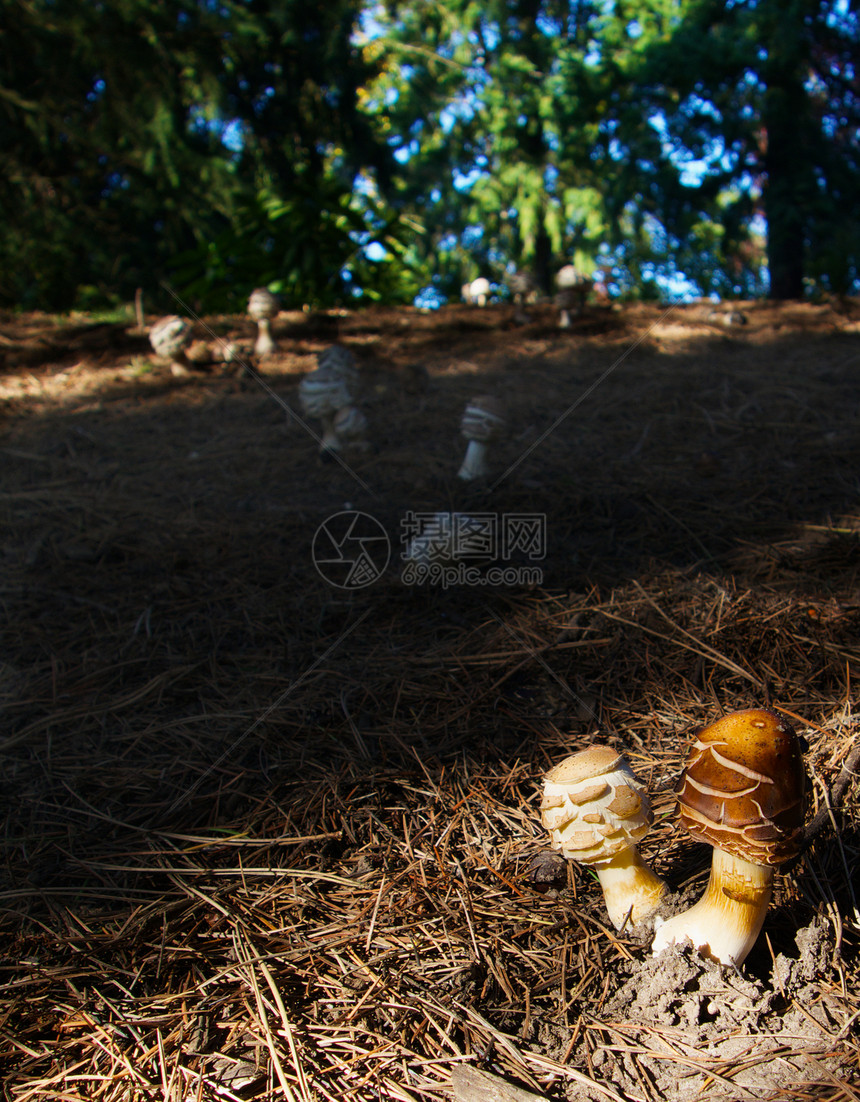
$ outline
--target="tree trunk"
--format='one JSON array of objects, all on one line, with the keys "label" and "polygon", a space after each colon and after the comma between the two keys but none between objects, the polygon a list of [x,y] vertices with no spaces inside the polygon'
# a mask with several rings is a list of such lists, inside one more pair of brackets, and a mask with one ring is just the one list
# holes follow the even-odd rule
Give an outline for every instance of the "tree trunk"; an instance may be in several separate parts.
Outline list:
[{"label": "tree trunk", "polygon": [[554,284],[552,266],[552,250],[550,238],[542,223],[536,236],[533,266],[535,279],[541,292],[545,295],[553,294]]},{"label": "tree trunk", "polygon": [[796,0],[786,8],[780,0],[770,0],[761,6],[764,17],[763,40],[767,48],[767,57],[762,70],[766,91],[764,97],[762,117],[767,143],[764,161],[766,176],[764,203],[768,226],[767,254],[770,278],[770,298],[781,300],[803,298],[808,209],[815,199],[815,184],[811,165],[812,123],[804,79],[808,69],[808,47],[804,30],[804,17],[811,0]]},{"label": "tree trunk", "polygon": [[777,300],[798,299],[803,296],[804,257],[805,247],[804,207],[807,196],[808,167],[804,156],[802,134],[805,96],[802,88],[783,88],[770,89],[766,94],[764,120],[767,136],[767,146],[764,162],[767,178],[764,193],[764,201],[768,227],[767,254],[770,279],[770,297]]}]

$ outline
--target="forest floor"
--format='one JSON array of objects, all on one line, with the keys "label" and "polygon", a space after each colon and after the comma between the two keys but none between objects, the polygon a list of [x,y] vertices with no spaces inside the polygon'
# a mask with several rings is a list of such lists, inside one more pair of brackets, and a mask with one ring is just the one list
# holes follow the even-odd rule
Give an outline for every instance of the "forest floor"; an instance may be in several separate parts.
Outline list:
[{"label": "forest floor", "polygon": [[[517,327],[510,307],[281,314],[274,324],[280,350],[254,376],[221,364],[176,375],[127,324],[17,314],[0,317],[0,716],[3,849],[0,1050],[8,1099],[97,1099],[496,1100],[860,1100],[860,785],[840,772],[858,737],[854,690],[860,676],[860,302],[799,305],[744,304],[745,325],[725,325],[703,305],[591,307],[565,331],[547,306]],[[564,756],[599,739],[624,752],[651,792],[657,820],[641,851],[673,889],[673,907],[702,893],[711,853],[676,829],[673,791],[691,731],[726,711],[767,704],[790,718],[805,741],[810,819],[833,804],[803,855],[780,875],[762,936],[739,972],[683,951],[654,959],[642,934],[612,929],[590,871],[548,860],[539,814],[541,776]],[[332,342],[356,354],[374,449],[344,465],[324,461],[298,414],[298,382]],[[457,571],[421,584],[403,572],[404,539],[440,511],[475,516],[495,567],[454,548]],[[490,478],[475,485],[459,481],[461,411],[470,398],[491,392],[507,406],[510,432],[489,450]],[[242,317],[216,317],[197,327],[251,348],[252,325]],[[331,549],[340,537],[345,560],[366,572],[346,574]]]}]

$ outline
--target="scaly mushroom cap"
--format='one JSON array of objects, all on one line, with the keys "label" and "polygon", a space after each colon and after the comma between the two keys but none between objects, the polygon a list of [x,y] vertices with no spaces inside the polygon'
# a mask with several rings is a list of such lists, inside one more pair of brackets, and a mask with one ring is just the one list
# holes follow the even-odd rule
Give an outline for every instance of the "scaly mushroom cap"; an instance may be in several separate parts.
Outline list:
[{"label": "scaly mushroom cap", "polygon": [[799,742],[790,723],[768,709],[749,709],[729,714],[697,732],[678,789],[680,824],[696,839],[756,865],[769,866],[779,865],[797,854],[803,830],[805,777]]},{"label": "scaly mushroom cap", "polygon": [[173,315],[162,318],[152,326],[149,335],[150,344],[158,357],[172,358],[177,356],[191,340],[192,328],[192,323],[182,317]]},{"label": "scaly mushroom cap", "polygon": [[544,777],[544,791],[541,803],[542,823],[550,834],[553,848],[560,849],[565,857],[586,864],[599,864],[610,861],[617,853],[633,845],[647,833],[653,821],[653,815],[645,789],[621,754],[606,746],[594,746],[566,758]]},{"label": "scaly mushroom cap", "polygon": [[508,276],[507,281],[510,291],[515,295],[529,295],[536,289],[535,280],[531,273],[526,271],[515,271]]},{"label": "scaly mushroom cap", "polygon": [[306,415],[313,417],[327,417],[352,404],[352,393],[348,382],[339,371],[320,367],[303,378],[299,387],[300,402]]},{"label": "scaly mushroom cap", "polygon": [[317,356],[318,368],[339,372],[352,381],[357,379],[357,373],[355,355],[348,349],[339,345],[331,345]]},{"label": "scaly mushroom cap", "polygon": [[489,443],[502,435],[506,427],[505,411],[502,405],[494,396],[480,396],[471,400],[466,406],[461,421],[461,434],[468,440],[473,440],[483,443]]},{"label": "scaly mushroom cap", "polygon": [[248,315],[254,320],[274,317],[279,313],[280,305],[279,298],[266,288],[256,288],[251,294],[248,301],[247,310]]}]

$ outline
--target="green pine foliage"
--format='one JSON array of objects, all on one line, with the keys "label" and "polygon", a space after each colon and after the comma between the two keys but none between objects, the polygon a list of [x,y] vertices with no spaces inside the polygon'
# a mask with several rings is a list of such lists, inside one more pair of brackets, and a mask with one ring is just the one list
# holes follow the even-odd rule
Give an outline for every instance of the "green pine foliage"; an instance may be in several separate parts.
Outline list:
[{"label": "green pine foliage", "polygon": [[176,310],[172,290],[190,310],[241,309],[252,287],[267,284],[293,305],[411,302],[421,292],[442,301],[479,274],[500,284],[513,268],[531,268],[546,293],[563,262],[605,272],[617,294],[653,297],[681,272],[701,294],[789,296],[857,288],[860,230],[855,210],[860,172],[857,6],[844,0],[435,0],[335,0],[322,6],[292,0],[115,0],[101,5],[59,0],[0,0],[0,306],[58,309],[126,302],[141,285],[150,303]]}]

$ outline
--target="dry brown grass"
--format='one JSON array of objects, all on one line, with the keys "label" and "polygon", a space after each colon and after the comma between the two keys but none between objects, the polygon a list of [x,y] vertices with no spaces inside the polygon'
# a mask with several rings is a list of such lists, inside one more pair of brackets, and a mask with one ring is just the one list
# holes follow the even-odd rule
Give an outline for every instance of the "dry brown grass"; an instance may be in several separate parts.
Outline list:
[{"label": "dry brown grass", "polygon": [[[690,1082],[713,1098],[858,1099],[859,786],[840,772],[858,737],[853,688],[860,673],[860,343],[852,317],[827,306],[748,306],[749,326],[729,334],[707,324],[702,309],[595,311],[565,335],[545,315],[518,331],[503,312],[454,309],[429,317],[410,310],[281,320],[282,354],[264,369],[269,390],[218,372],[177,380],[149,364],[144,344],[115,327],[45,337],[37,317],[2,324],[2,652],[3,931],[0,1044],[9,1099],[448,1099],[453,1069],[465,1063],[551,1099],[674,1100]],[[608,928],[594,879],[571,869],[567,888],[539,894],[528,869],[544,843],[536,813],[540,777],[549,765],[598,736],[625,750],[654,794],[659,819],[643,850],[675,889],[701,890],[708,855],[674,831],[672,789],[690,729],[730,709],[768,702],[792,718],[807,741],[815,835],[802,859],[782,877],[761,941],[744,968],[782,1013],[801,1013],[792,990],[778,991],[771,955],[797,957],[796,928],[824,920],[829,956],[801,1000],[816,1030],[769,1053],[773,1089],[743,1084],[756,1056],[697,1048],[688,1024],[607,1017],[605,1007],[648,952],[639,940]],[[309,544],[318,524],[348,504],[377,516],[395,542],[406,509],[546,513],[548,545],[541,588],[408,589],[390,574],[364,591],[336,591],[314,571]],[[336,338],[358,354],[380,446],[356,471],[318,463],[314,442],[283,411],[318,351]],[[507,399],[515,428],[495,462],[514,471],[492,491],[456,486],[458,416],[467,397],[489,389]],[[743,1018],[734,1031],[755,1051],[766,1029]],[[218,332],[251,334],[244,322],[214,318]],[[803,1074],[785,1074],[786,1060],[803,1056]]]}]

